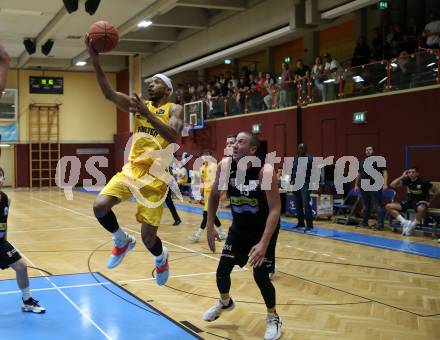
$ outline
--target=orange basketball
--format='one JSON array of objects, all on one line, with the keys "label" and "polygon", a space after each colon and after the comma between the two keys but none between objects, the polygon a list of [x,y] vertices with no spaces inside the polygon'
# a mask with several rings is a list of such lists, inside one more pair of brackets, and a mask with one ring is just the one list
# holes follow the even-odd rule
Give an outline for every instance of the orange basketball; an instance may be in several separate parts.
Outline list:
[{"label": "orange basketball", "polygon": [[90,26],[87,32],[93,48],[98,52],[103,53],[108,52],[115,48],[118,43],[119,39],[119,34],[117,30],[110,22],[106,21],[99,21]]}]

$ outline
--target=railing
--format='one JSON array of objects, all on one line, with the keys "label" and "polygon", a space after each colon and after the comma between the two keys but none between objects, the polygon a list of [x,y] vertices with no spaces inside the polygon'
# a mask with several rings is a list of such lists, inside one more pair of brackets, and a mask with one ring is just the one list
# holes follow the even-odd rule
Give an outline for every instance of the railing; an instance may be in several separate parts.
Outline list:
[{"label": "railing", "polygon": [[439,71],[440,61],[440,50],[429,50],[410,55],[405,53],[398,58],[387,61],[382,61],[345,69],[341,68],[335,72],[327,74],[323,74],[318,77],[303,77],[291,82],[285,82],[281,84],[272,84],[266,88],[266,93],[256,88],[241,93],[237,92],[226,97],[220,96],[206,101],[207,119],[266,110],[276,109],[327,101],[343,98],[349,98],[438,84],[440,84],[440,75]]}]

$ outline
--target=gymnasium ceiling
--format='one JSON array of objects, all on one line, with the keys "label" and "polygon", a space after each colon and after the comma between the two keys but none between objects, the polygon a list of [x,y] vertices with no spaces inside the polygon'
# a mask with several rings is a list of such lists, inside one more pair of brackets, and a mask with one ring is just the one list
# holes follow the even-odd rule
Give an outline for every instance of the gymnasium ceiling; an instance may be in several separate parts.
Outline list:
[{"label": "gymnasium ceiling", "polygon": [[[118,71],[126,68],[126,56],[137,54],[144,56],[150,56],[188,37],[219,24],[230,17],[248,10],[265,0],[102,0],[95,14],[91,16],[84,9],[85,0],[79,0],[79,9],[69,15],[62,0],[0,0],[0,40],[6,47],[12,58],[12,68],[36,68],[64,70],[80,70],[81,68],[75,65],[77,61],[88,59],[83,40],[84,34],[92,23],[101,20],[108,20],[116,26],[120,33],[120,42],[115,50],[102,57],[102,63],[106,71]],[[29,55],[24,48],[23,38],[36,38],[37,50],[35,54]],[[318,0],[318,8],[323,2],[330,8],[351,2],[344,0]],[[54,39],[54,45],[48,57],[42,54],[41,46],[49,39]],[[137,24],[143,20],[150,20],[154,23],[148,28],[138,28]],[[297,3],[316,0],[292,0],[292,6]],[[372,2],[369,0],[354,0],[359,1]],[[279,0],[270,0],[275,4]]]}]

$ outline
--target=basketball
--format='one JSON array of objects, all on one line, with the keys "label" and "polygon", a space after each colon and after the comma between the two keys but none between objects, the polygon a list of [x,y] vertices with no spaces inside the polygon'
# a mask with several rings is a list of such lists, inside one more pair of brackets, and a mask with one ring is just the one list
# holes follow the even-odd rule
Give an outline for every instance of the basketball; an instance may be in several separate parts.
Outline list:
[{"label": "basketball", "polygon": [[103,53],[109,52],[117,46],[119,39],[119,34],[117,30],[110,22],[106,21],[99,21],[90,26],[87,32],[93,48],[98,52]]}]

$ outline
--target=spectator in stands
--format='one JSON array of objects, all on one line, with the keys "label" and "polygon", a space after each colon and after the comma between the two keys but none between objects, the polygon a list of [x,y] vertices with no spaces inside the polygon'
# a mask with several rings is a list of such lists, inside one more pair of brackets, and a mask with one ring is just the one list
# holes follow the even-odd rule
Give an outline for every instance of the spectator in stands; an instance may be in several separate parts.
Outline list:
[{"label": "spectator in stands", "polygon": [[417,22],[417,18],[413,16],[409,20],[407,29],[405,33],[404,40],[405,42],[403,47],[402,48],[412,54],[416,52],[419,46],[419,36],[421,35],[422,31],[419,26]]},{"label": "spectator in stands", "polygon": [[[366,158],[360,162],[358,177],[356,177],[355,184],[355,189],[360,191],[363,207],[363,215],[362,221],[359,226],[362,227],[368,227],[368,222],[372,208],[376,208],[377,212],[377,224],[372,228],[376,230],[384,230],[384,224],[385,210],[382,204],[382,189],[375,191],[366,191],[361,184],[362,179],[366,179],[370,181],[370,184],[373,184],[374,180],[370,175],[365,172],[364,165],[365,161],[367,161],[369,157],[375,156],[375,150],[374,146],[366,146],[365,153]],[[386,167],[379,167],[376,162],[373,164],[373,168],[378,172],[382,174],[384,180],[383,189],[388,189],[388,173]]]},{"label": "spectator in stands", "polygon": [[237,87],[239,96],[238,97],[238,101],[240,113],[241,113],[245,112],[246,94],[249,89],[248,85],[249,81],[246,81],[245,77],[240,77],[239,83],[238,83]]},{"label": "spectator in stands", "polygon": [[324,68],[324,73],[328,78],[324,83],[325,85],[326,97],[328,100],[332,100],[336,98],[336,94],[338,93],[339,85],[339,72],[341,68],[339,62],[335,59],[328,53],[326,53],[325,58],[326,62]]},{"label": "spectator in stands", "polygon": [[270,109],[278,107],[277,106],[277,90],[276,86],[275,81],[271,76],[270,73],[267,73],[265,78],[266,78],[264,85],[265,88],[267,92],[266,96],[264,97],[264,101],[266,108],[270,110]]},{"label": "spectator in stands", "polygon": [[377,27],[375,29],[374,27],[373,37],[371,46],[372,46],[370,58],[371,62],[383,60],[384,58],[384,45],[382,32],[381,28]]},{"label": "spectator in stands", "polygon": [[393,57],[398,56],[403,46],[402,46],[404,35],[402,31],[401,25],[397,23],[393,25],[393,34],[390,43],[389,47],[390,49],[390,56]]},{"label": "spectator in stands", "polygon": [[279,102],[278,104],[280,108],[282,108],[287,107],[292,105],[293,89],[293,82],[294,80],[291,72],[289,69],[289,65],[286,63],[282,63],[282,69],[280,86],[279,97]]},{"label": "spectator in stands", "polygon": [[[393,73],[392,78],[394,87],[397,89],[408,89],[411,85],[411,77],[414,70],[414,63],[411,59],[407,51],[402,51],[397,59],[394,64],[398,66],[393,68]],[[392,65],[393,67],[393,62]]]},{"label": "spectator in stands", "polygon": [[326,80],[326,76],[324,74],[324,65],[321,56],[317,56],[315,59],[315,63],[312,68],[311,72],[311,76],[313,83],[314,87],[313,88],[313,101],[326,101],[326,95],[323,81]]},{"label": "spectator in stands", "polygon": [[250,77],[249,77],[252,72],[251,72],[247,66],[244,66],[241,68],[242,72],[242,77],[244,78],[246,86],[248,86],[249,81]]},{"label": "spectator in stands", "polygon": [[[394,202],[386,205],[386,209],[393,217],[398,219],[402,226],[402,235],[410,236],[415,227],[420,224],[427,213],[430,203],[435,197],[437,193],[437,190],[430,181],[421,178],[417,167],[414,166],[409,168],[398,178],[391,182],[390,186],[395,189],[402,187],[406,188],[408,193],[407,200],[399,203]],[[407,209],[412,209],[416,211],[416,216],[414,221],[406,220],[400,213],[409,210]]]},{"label": "spectator in stands", "polygon": [[257,89],[257,79],[255,79],[254,74],[251,73],[249,76],[249,85],[248,83],[249,88],[247,94],[247,99],[248,97],[247,104],[248,112],[256,112],[261,110],[262,106],[262,100],[259,92]]},{"label": "spectator in stands", "polygon": [[361,65],[368,64],[370,60],[371,51],[369,45],[368,47],[367,41],[365,36],[361,36],[363,37],[360,37],[355,48],[352,59],[351,64],[352,67],[360,66]]},{"label": "spectator in stands", "polygon": [[295,79],[297,84],[301,84],[301,96],[302,102],[307,102],[307,100],[308,86],[307,86],[310,76],[310,68],[306,65],[304,65],[304,63],[302,59],[298,59],[296,63]]},{"label": "spectator in stands", "polygon": [[423,32],[423,37],[426,37],[426,47],[432,49],[436,49],[440,47],[440,21],[437,13],[431,13],[430,17],[429,18],[429,22],[425,27],[424,31]]}]

